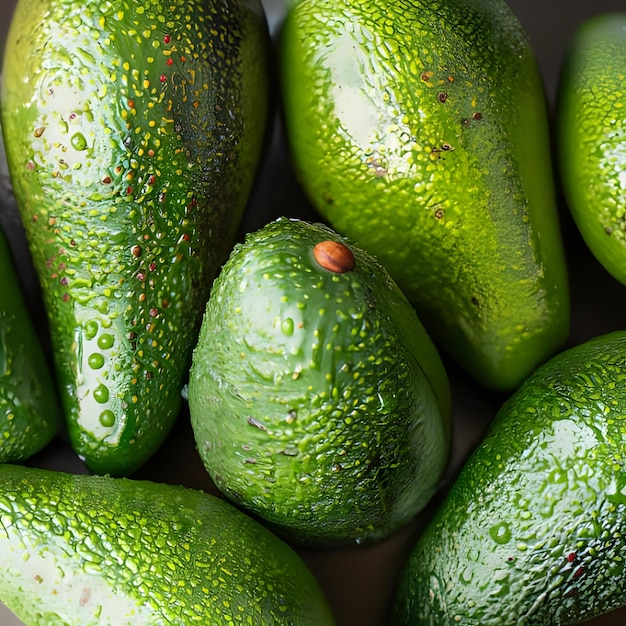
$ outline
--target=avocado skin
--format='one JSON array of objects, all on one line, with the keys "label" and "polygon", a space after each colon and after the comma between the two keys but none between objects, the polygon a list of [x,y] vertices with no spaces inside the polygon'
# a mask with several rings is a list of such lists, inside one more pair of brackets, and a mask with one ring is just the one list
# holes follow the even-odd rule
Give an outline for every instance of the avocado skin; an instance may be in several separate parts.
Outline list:
[{"label": "avocado skin", "polygon": [[[316,579],[293,550],[265,528],[223,500],[203,492],[183,487],[122,478],[76,475],[40,469],[1,464],[0,479],[3,486],[0,496],[0,553],[4,554],[0,577],[0,599],[30,626],[61,624],[72,626],[185,625],[197,623],[209,626],[233,623],[270,624],[289,626],[331,626],[334,622]],[[116,614],[115,607],[123,603],[138,608],[135,615]],[[107,604],[105,593],[113,594]],[[22,558],[9,558],[18,552]]]},{"label": "avocado skin", "polygon": [[413,549],[401,577],[396,600],[395,626],[424,624],[489,626],[514,624],[555,626],[578,623],[626,604],[626,573],[623,560],[625,545],[623,522],[626,511],[626,475],[624,471],[626,386],[626,332],[618,331],[591,340],[561,353],[537,370],[503,405],[483,442],[469,458],[436,514]]},{"label": "avocado skin", "polygon": [[[450,394],[447,376],[437,352],[403,294],[376,260],[323,225],[281,218],[250,234],[236,247],[215,282],[194,353],[188,389],[190,416],[200,456],[217,486],[234,501],[265,520],[280,535],[300,544],[321,545],[372,542],[387,536],[414,517],[434,493],[447,462],[450,439]],[[357,263],[352,271],[337,274],[318,265],[313,252],[317,243],[327,241],[340,242],[351,249]]]},{"label": "avocado skin", "polygon": [[2,287],[0,291],[0,463],[25,461],[48,445],[57,433],[62,421],[62,413],[55,383],[45,353],[25,302],[5,233],[0,228],[0,274],[2,278]]},{"label": "avocado skin", "polygon": [[396,0],[382,4],[373,0],[301,0],[290,5],[281,34],[281,79],[287,136],[297,175],[315,208],[336,230],[378,257],[415,307],[431,338],[484,387],[510,391],[565,342],[569,331],[569,289],[555,199],[544,91],[527,35],[504,2],[497,0]]},{"label": "avocado skin", "polygon": [[94,0],[19,0],[7,42],[2,99],[2,121],[10,174],[48,312],[57,371],[72,447],[93,472],[127,476],[142,465],[164,441],[180,411],[181,396],[211,283],[234,242],[262,148],[267,114],[267,24],[260,3],[223,0],[156,0],[148,5]]},{"label": "avocado skin", "polygon": [[626,205],[624,170],[626,166],[626,94],[623,87],[626,74],[626,13],[607,13],[590,18],[579,25],[573,35],[566,51],[560,77],[557,104],[558,149],[561,181],[569,209],[584,240],[593,254],[608,272],[622,284],[626,284],[626,228],[624,224]]}]

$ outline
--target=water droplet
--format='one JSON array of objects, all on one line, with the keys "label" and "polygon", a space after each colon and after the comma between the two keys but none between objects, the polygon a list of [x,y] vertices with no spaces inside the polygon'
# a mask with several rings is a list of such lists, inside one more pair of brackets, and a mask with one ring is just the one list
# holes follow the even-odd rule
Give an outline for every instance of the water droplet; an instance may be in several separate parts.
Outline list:
[{"label": "water droplet", "polygon": [[492,539],[497,543],[502,545],[508,543],[511,538],[511,534],[509,526],[506,522],[501,522],[491,527],[489,532]]},{"label": "water droplet", "polygon": [[94,388],[93,394],[96,401],[101,404],[108,402],[109,398],[109,390],[105,385],[101,384],[95,390]]},{"label": "water droplet", "polygon": [[284,335],[289,336],[293,335],[294,329],[294,323],[292,318],[286,318],[286,319],[282,321],[281,327],[281,331]]},{"label": "water droplet", "polygon": [[107,427],[112,427],[115,423],[115,416],[113,411],[107,409],[100,414],[99,419],[101,425]]},{"label": "water droplet", "polygon": [[82,151],[87,148],[87,141],[83,134],[77,131],[71,138],[71,145],[77,150]]},{"label": "water droplet", "polygon": [[98,329],[98,323],[94,320],[89,320],[85,325],[85,334],[88,339],[92,339],[97,335]]},{"label": "water droplet", "polygon": [[99,353],[95,353],[90,355],[88,359],[88,365],[93,369],[99,369],[103,366],[105,361],[103,355]]},{"label": "water droplet", "polygon": [[108,333],[104,333],[98,338],[97,342],[98,346],[102,349],[108,349],[112,347],[114,343],[114,338],[112,334]]}]

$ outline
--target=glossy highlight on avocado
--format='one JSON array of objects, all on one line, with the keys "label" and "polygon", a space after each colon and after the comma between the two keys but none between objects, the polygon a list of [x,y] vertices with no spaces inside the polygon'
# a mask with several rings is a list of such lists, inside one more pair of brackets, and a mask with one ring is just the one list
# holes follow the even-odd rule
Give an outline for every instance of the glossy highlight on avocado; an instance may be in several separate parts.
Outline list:
[{"label": "glossy highlight on avocado", "polygon": [[297,554],[261,525],[216,496],[183,487],[129,479],[79,475],[0,464],[0,555],[0,600],[29,626],[65,625],[70,626],[168,626],[244,624],[287,626],[332,626],[333,618],[318,583]]},{"label": "glossy highlight on avocado", "polygon": [[99,0],[19,0],[6,47],[2,102],[2,121],[10,174],[49,316],[56,363],[72,445],[93,472],[127,475],[143,464],[161,444],[175,420],[211,281],[230,250],[248,197],[263,142],[267,112],[267,26],[260,2],[232,0],[152,0],[148,2]]},{"label": "glossy highlight on avocado", "polygon": [[213,286],[192,363],[188,393],[191,421],[199,454],[218,487],[235,502],[267,521],[276,532],[298,543],[322,545],[373,541],[385,538],[410,520],[424,507],[437,488],[447,462],[450,442],[450,392],[446,372],[434,347],[406,298],[376,260],[323,225],[281,218],[248,235],[245,242],[236,246]]},{"label": "glossy highlight on avocado", "polygon": [[297,175],[317,211],[338,231],[378,258],[411,301],[432,338],[484,386],[502,390],[514,389],[535,367],[563,345],[569,330],[569,299],[567,277],[556,208],[544,91],[526,32],[502,0],[396,0],[382,3],[371,0],[300,0],[290,4],[280,38],[281,80],[287,136]]},{"label": "glossy highlight on avocado", "polygon": [[561,179],[568,206],[583,238],[596,258],[613,277],[626,285],[626,89],[626,13],[606,13],[591,18],[580,24],[571,37],[561,72],[557,105],[558,147]]},{"label": "glossy highlight on avocado", "polygon": [[483,441],[470,457],[429,525],[418,539],[401,576],[397,594],[394,626],[441,625],[501,625],[556,626],[579,623],[626,605],[625,538],[622,525],[626,511],[626,474],[623,467],[626,450],[626,332],[618,331],[595,338],[560,353],[532,374],[502,406]]}]

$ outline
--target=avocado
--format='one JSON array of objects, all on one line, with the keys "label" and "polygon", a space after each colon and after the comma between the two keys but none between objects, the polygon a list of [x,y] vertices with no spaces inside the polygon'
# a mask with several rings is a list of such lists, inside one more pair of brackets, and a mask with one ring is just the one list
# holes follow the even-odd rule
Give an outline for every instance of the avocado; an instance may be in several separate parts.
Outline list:
[{"label": "avocado", "polygon": [[164,441],[179,413],[183,388],[212,280],[231,249],[249,195],[264,142],[267,113],[268,33],[262,6],[258,0],[154,0],[149,3],[88,0],[18,0],[6,45],[1,115],[10,174],[49,317],[57,373],[72,447],[93,472],[127,476],[143,464]]},{"label": "avocado", "polygon": [[24,461],[43,449],[52,441],[62,423],[61,406],[51,368],[24,297],[4,230],[0,229],[0,274],[2,278],[2,288],[0,292],[0,463]]},{"label": "avocado", "polygon": [[334,229],[377,257],[406,294],[435,343],[486,388],[508,392],[564,344],[569,332],[569,292],[551,159],[545,94],[528,36],[503,0],[390,0],[298,0],[290,4],[280,36],[280,72],[286,134],[297,178],[316,210]]},{"label": "avocado", "polygon": [[450,390],[446,370],[415,311],[378,261],[324,225],[282,217],[251,233],[235,247],[214,284],[193,355],[188,391],[190,416],[198,451],[215,484],[233,501],[264,520],[283,537],[303,545],[334,545],[377,541],[389,535],[413,518],[425,505],[436,490],[447,462],[450,440]]},{"label": "avocado", "polygon": [[576,225],[589,249],[603,267],[622,284],[626,284],[626,176],[625,172],[626,150],[626,92],[623,87],[626,76],[626,13],[605,13],[590,18],[578,25],[568,44],[560,75],[557,103],[557,129],[560,176],[567,203]]},{"label": "avocado", "polygon": [[28,626],[59,624],[70,626],[169,626],[245,624],[287,626],[332,626],[333,618],[318,583],[299,556],[286,544],[261,525],[217,496],[188,488],[126,478],[77,475],[36,468],[0,464],[0,555],[0,599]]},{"label": "avocado", "polygon": [[614,331],[565,350],[535,371],[502,405],[485,438],[468,459],[440,507],[418,539],[401,574],[396,600],[394,625],[501,625],[554,626],[578,623],[626,605],[625,538],[622,525],[626,514],[626,436],[626,331]]}]

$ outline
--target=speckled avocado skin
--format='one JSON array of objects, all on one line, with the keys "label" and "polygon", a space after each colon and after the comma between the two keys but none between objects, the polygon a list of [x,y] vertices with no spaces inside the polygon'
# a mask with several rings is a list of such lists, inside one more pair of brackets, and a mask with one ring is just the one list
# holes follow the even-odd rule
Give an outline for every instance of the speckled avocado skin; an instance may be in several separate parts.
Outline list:
[{"label": "speckled avocado skin", "polygon": [[291,4],[281,34],[281,77],[287,135],[298,177],[317,210],[333,227],[379,259],[413,303],[431,337],[485,387],[513,390],[537,365],[556,351],[568,336],[570,299],[556,208],[544,93],[526,33],[502,0],[300,0]]},{"label": "speckled avocado skin", "polygon": [[129,474],[145,462],[166,437],[179,410],[181,393],[212,279],[231,248],[250,189],[262,145],[267,111],[267,24],[259,2],[232,0],[125,0],[19,0],[6,47],[2,104],[2,121],[10,173],[45,298],[58,373],[72,445],[94,473]]},{"label": "speckled avocado skin", "polygon": [[626,571],[623,558],[626,546],[623,529],[626,512],[626,474],[623,469],[626,450],[626,333],[621,331],[598,337],[559,354],[535,372],[502,407],[486,437],[467,462],[453,487],[412,551],[399,586],[394,625],[493,626],[520,624],[527,626],[556,626],[579,623],[626,604]]},{"label": "speckled avocado skin", "polygon": [[298,555],[268,530],[220,498],[184,487],[128,479],[79,475],[0,464],[0,552],[3,556],[0,571],[0,599],[30,626],[62,624],[69,626],[168,626],[245,624],[287,626],[331,626],[334,621],[317,582]]},{"label": "speckled avocado skin", "polygon": [[24,299],[4,231],[0,229],[0,279],[2,286],[0,290],[0,463],[24,461],[49,444],[61,425],[62,417],[59,399],[50,368]]},{"label": "speckled avocado skin", "polygon": [[626,13],[609,13],[596,16],[580,24],[573,34],[566,53],[561,73],[557,106],[558,148],[561,178],[568,206],[583,237],[591,251],[609,273],[626,285],[626,93],[624,86],[626,79]]},{"label": "speckled avocado skin", "polygon": [[[326,226],[281,218],[252,233],[236,247],[213,286],[193,360],[189,384],[189,408],[199,453],[216,484],[233,500],[266,520],[278,533],[302,544],[325,544],[373,541],[389,535],[415,516],[434,493],[447,462],[450,437],[450,397],[447,377],[439,356],[409,303],[383,268],[370,255],[353,246]],[[329,241],[339,243],[354,256],[354,267],[345,273],[324,268],[315,255],[316,245]]]}]

